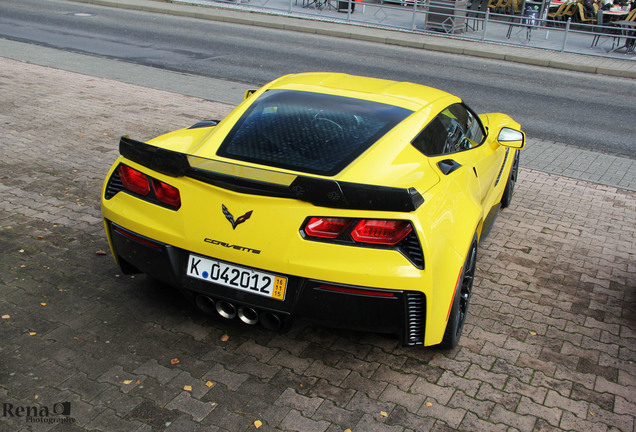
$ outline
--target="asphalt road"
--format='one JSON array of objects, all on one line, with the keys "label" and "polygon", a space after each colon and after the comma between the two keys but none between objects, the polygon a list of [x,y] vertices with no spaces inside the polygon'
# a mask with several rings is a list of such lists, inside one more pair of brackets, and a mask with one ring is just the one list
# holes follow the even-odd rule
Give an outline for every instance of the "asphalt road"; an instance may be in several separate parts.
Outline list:
[{"label": "asphalt road", "polygon": [[478,112],[506,112],[522,123],[528,134],[538,138],[606,153],[636,158],[636,140],[632,134],[636,115],[636,81],[632,80],[548,69],[483,59],[307,34],[96,6],[56,0],[3,0],[0,4],[0,37],[43,46],[191,74],[217,78],[257,86],[286,73],[309,71],[335,71],[416,82],[444,89],[460,96]]}]

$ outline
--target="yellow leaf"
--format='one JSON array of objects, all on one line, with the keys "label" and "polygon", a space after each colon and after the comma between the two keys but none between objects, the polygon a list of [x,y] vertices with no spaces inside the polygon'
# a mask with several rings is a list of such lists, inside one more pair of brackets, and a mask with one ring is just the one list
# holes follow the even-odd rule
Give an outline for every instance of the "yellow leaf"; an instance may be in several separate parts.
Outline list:
[{"label": "yellow leaf", "polygon": [[257,429],[261,427],[262,426],[262,422],[260,420],[256,420],[254,423],[254,425]]},{"label": "yellow leaf", "polygon": [[192,386],[188,385],[185,385],[183,389],[185,391],[191,392],[192,390]]},{"label": "yellow leaf", "polygon": [[36,335],[38,333],[34,332],[29,332],[29,335],[32,336]]},{"label": "yellow leaf", "polygon": [[128,385],[132,383],[132,380],[125,380],[124,379],[123,384]]},{"label": "yellow leaf", "polygon": [[352,432],[351,429],[347,429],[343,432]]},{"label": "yellow leaf", "polygon": [[380,415],[382,416],[380,417],[388,417],[388,413],[384,411],[381,411]]},{"label": "yellow leaf", "polygon": [[431,407],[434,405],[430,402],[426,402],[425,405],[427,407]]},{"label": "yellow leaf", "polygon": [[226,334],[224,334],[221,338],[220,340],[223,342],[225,342],[229,340],[229,336]]},{"label": "yellow leaf", "polygon": [[24,249],[20,249],[19,252],[20,253],[24,253]]},{"label": "yellow leaf", "polygon": [[214,384],[214,383],[208,380],[209,381],[206,381],[205,385],[209,388],[211,388]]},{"label": "yellow leaf", "polygon": [[40,304],[41,306],[45,306],[48,304],[44,302],[41,302]]},{"label": "yellow leaf", "polygon": [[10,319],[10,315],[6,314],[4,315],[2,315],[2,319]]},{"label": "yellow leaf", "polygon": [[180,362],[181,361],[177,358],[174,358],[170,360],[170,364],[173,365],[179,364]]},{"label": "yellow leaf", "polygon": [[532,331],[528,332],[531,333],[529,334],[535,336],[538,334],[536,332]]}]

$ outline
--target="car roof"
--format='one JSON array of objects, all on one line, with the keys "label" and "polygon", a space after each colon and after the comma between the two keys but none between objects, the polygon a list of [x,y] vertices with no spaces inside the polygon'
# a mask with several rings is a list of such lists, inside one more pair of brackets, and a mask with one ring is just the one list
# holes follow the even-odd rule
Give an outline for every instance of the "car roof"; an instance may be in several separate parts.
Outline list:
[{"label": "car roof", "polygon": [[435,88],[413,83],[358,76],[341,73],[333,73],[315,72],[311,73],[293,74],[284,76],[266,85],[263,89],[284,89],[332,94],[375,101],[416,111],[439,100],[454,96],[447,92]]}]

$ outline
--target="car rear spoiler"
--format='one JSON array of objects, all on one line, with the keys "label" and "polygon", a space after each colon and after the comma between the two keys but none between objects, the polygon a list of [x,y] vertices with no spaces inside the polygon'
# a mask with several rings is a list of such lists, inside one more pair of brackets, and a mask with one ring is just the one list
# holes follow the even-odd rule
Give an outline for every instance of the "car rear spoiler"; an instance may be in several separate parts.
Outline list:
[{"label": "car rear spoiler", "polygon": [[203,158],[165,149],[126,137],[122,137],[119,144],[120,154],[127,159],[163,174],[175,177],[187,176],[219,187],[243,193],[298,199],[321,207],[368,210],[410,212],[416,210],[424,201],[420,193],[414,188],[398,188],[347,182],[306,176],[301,176]]}]

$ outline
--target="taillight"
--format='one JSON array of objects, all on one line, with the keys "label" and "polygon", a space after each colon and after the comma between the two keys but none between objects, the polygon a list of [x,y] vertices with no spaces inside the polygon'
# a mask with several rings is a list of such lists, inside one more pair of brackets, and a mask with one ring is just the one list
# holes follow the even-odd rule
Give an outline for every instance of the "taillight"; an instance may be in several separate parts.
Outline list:
[{"label": "taillight", "polygon": [[378,249],[386,249],[398,251],[406,257],[418,269],[424,269],[424,258],[420,242],[411,221],[405,220],[369,219],[326,217],[308,217],[300,228],[303,239],[321,242]]},{"label": "taillight", "polygon": [[412,228],[410,222],[404,221],[382,220],[361,220],[356,224],[351,233],[351,236],[355,242],[388,245],[395,245],[401,241],[411,232]]},{"label": "taillight", "polygon": [[310,236],[329,239],[333,239],[337,238],[348,228],[351,223],[351,220],[342,218],[311,217],[305,228],[305,233]]},{"label": "taillight", "polygon": [[179,190],[173,186],[151,177],[135,169],[123,164],[118,167],[119,177],[124,188],[129,191],[142,196],[148,201],[158,204],[164,204],[170,207],[177,208],[181,206],[180,194]]},{"label": "taillight", "polygon": [[132,168],[125,165],[119,165],[119,174],[122,181],[124,187],[132,192],[145,196],[150,193],[150,185],[148,177],[144,174]]},{"label": "taillight", "polygon": [[174,207],[179,207],[181,203],[180,198],[180,194],[178,189],[172,186],[158,180],[152,178],[152,185],[156,195],[157,199],[161,202]]}]

